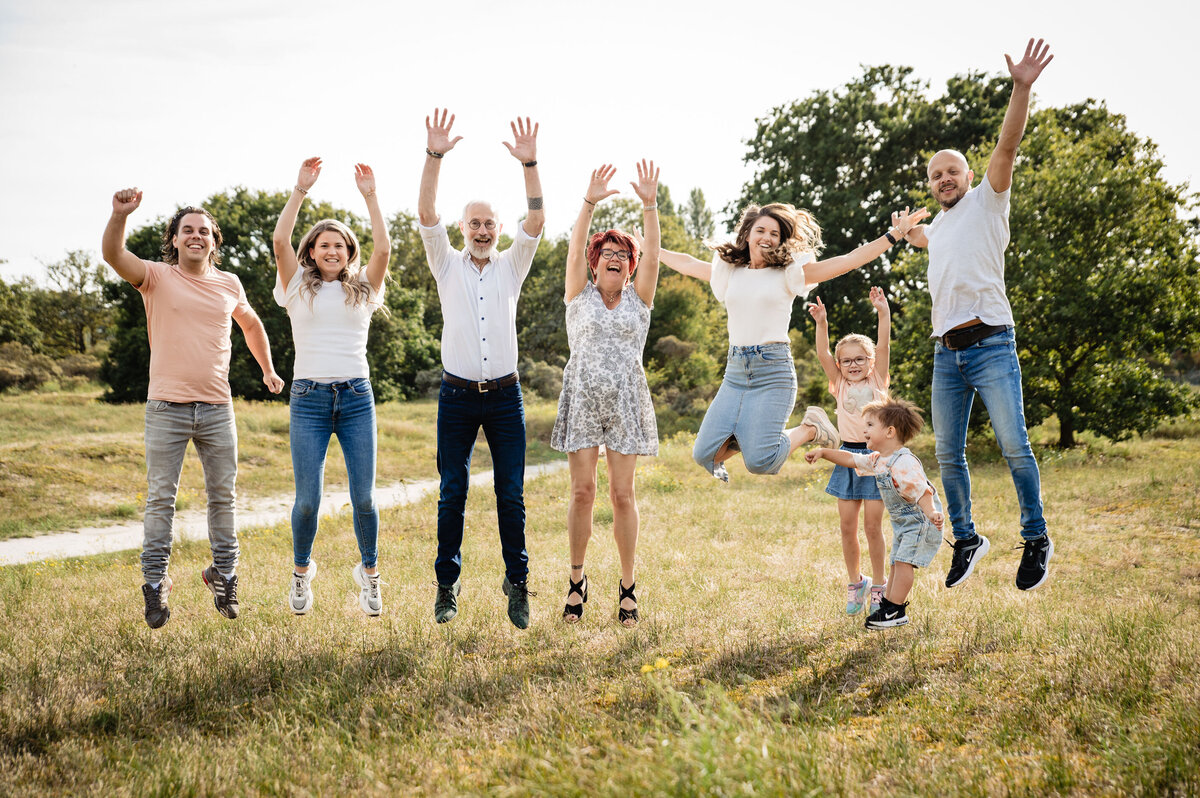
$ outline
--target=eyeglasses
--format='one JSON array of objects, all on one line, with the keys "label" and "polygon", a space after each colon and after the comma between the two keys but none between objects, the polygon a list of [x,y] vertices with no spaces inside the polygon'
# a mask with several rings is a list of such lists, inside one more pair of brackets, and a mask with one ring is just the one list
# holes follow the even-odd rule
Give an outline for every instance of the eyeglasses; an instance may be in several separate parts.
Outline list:
[{"label": "eyeglasses", "polygon": [[481,226],[490,231],[494,230],[496,226],[495,220],[489,220],[482,222],[478,220],[472,220],[468,223],[468,227],[473,230],[478,230]]},{"label": "eyeglasses", "polygon": [[852,365],[862,366],[868,362],[869,358],[865,356],[857,356],[853,358],[844,358],[839,361],[842,366],[848,367]]},{"label": "eyeglasses", "polygon": [[610,260],[614,258],[622,262],[628,262],[630,259],[630,252],[622,250],[618,251],[609,249],[602,249],[600,252],[600,257],[606,260]]}]

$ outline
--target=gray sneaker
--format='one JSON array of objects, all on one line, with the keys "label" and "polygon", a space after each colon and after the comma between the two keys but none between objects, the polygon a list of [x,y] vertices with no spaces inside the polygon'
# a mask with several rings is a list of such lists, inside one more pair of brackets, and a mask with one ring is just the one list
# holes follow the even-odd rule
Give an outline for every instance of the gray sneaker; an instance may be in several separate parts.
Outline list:
[{"label": "gray sneaker", "polygon": [[367,574],[361,562],[352,569],[353,579],[360,588],[359,604],[364,613],[370,616],[379,616],[382,611],[382,604],[380,592],[380,574]]},{"label": "gray sneaker", "polygon": [[152,588],[147,584],[143,584],[142,588],[145,605],[145,620],[150,628],[155,629],[162,627],[168,620],[171,613],[167,605],[168,597],[173,585],[172,580],[166,575],[157,588]]},{"label": "gray sneaker", "polygon": [[231,619],[237,618],[239,613],[239,605],[237,595],[237,586],[238,578],[236,574],[227,579],[216,569],[215,565],[211,565],[203,570],[201,575],[204,583],[214,595],[214,603],[218,612],[225,617]]},{"label": "gray sneaker", "polygon": [[311,561],[305,574],[300,574],[293,571],[292,586],[289,592],[289,606],[293,613],[300,615],[306,614],[311,608],[314,600],[311,584],[316,574],[317,566],[315,561]]},{"label": "gray sneaker", "polygon": [[437,584],[437,596],[435,600],[434,612],[436,622],[440,624],[449,622],[455,618],[457,613],[457,597],[461,591],[461,578],[451,585]]},{"label": "gray sneaker", "polygon": [[529,591],[527,581],[513,583],[505,576],[502,583],[502,590],[508,597],[508,615],[512,623],[519,629],[527,629],[530,624]]}]

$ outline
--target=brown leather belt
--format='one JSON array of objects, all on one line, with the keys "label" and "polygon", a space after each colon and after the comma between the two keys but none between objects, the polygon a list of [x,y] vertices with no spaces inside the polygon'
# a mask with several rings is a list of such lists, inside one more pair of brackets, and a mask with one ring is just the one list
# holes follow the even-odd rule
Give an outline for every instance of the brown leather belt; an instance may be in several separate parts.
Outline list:
[{"label": "brown leather belt", "polygon": [[458,387],[462,387],[482,393],[511,386],[519,382],[519,377],[517,372],[492,380],[476,382],[463,379],[443,371],[442,378],[445,382]]},{"label": "brown leather belt", "polygon": [[986,338],[1009,329],[1008,325],[990,325],[981,323],[969,327],[954,329],[941,336],[940,340],[944,347],[951,350],[960,350],[970,346]]}]

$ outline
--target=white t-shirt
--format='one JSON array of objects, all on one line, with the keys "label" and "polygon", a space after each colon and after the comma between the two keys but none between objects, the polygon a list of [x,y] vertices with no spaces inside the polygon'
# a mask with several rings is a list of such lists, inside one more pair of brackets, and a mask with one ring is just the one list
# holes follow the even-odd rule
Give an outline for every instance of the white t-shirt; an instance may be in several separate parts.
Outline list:
[{"label": "white t-shirt", "polygon": [[[285,291],[277,274],[273,296],[277,303],[286,308],[291,321],[295,352],[293,379],[307,379],[321,381],[340,381],[369,377],[366,349],[371,315],[383,302],[384,290],[370,292],[367,300],[355,307],[347,303],[346,294],[340,281],[322,282],[309,305],[307,292],[301,294],[302,269],[297,269]],[[358,278],[370,287],[364,271],[360,271]]]},{"label": "white t-shirt", "polygon": [[977,319],[989,325],[1014,325],[1011,308],[1006,295],[1004,275],[1004,252],[1009,242],[1009,220],[1010,190],[1000,193],[994,191],[985,175],[981,183],[968,191],[952,209],[940,211],[926,229],[929,255],[928,283],[932,301],[932,336],[939,337],[958,325]]},{"label": "white t-shirt", "polygon": [[734,346],[751,346],[777,342],[788,342],[792,307],[795,297],[805,297],[813,286],[806,284],[803,266],[814,259],[811,253],[802,253],[785,268],[770,267],[755,269],[730,264],[714,253],[710,281],[714,296],[726,306],[728,321],[729,343]]}]

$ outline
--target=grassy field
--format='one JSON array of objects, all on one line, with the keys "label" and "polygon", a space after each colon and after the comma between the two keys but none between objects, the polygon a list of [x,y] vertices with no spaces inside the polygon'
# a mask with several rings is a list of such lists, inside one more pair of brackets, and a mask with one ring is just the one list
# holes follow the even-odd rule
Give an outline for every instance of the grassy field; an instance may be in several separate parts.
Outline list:
[{"label": "grassy field", "polygon": [[[113,519],[140,519],[145,497],[144,405],[110,405],[98,401],[99,389],[75,393],[19,394],[0,397],[0,503],[5,509],[0,521],[0,539],[72,529]],[[294,489],[288,435],[288,407],[281,402],[238,402],[234,401],[239,435],[239,497],[260,497],[291,493]],[[378,406],[379,459],[377,476],[381,484],[436,477],[435,400],[407,403],[383,403]],[[528,423],[531,439],[529,458],[534,463],[557,455],[547,446],[556,408],[541,402],[530,407]],[[204,476],[194,449],[189,447],[182,475],[177,505],[181,509],[204,505]],[[344,489],[347,484],[344,462],[335,438],[327,458],[326,487]],[[472,465],[476,471],[491,468],[485,447]]]},{"label": "grassy field", "polygon": [[[356,551],[347,519],[323,520],[314,555],[320,563],[313,613],[297,618],[285,609],[291,535],[284,525],[243,535],[242,618],[230,622],[217,615],[197,573],[208,561],[206,543],[179,544],[171,567],[176,583],[168,626],[153,632],[143,622],[137,552],[0,569],[0,597],[7,629],[0,637],[0,795],[418,794],[791,795],[1195,795],[1200,792],[1200,429],[1194,420],[1144,440],[1058,452],[1039,449],[1048,518],[1057,549],[1049,583],[1031,594],[1015,590],[1017,515],[1008,471],[987,441],[972,443],[977,521],[994,546],[967,584],[944,590],[948,546],[916,581],[907,628],[875,633],[841,612],[845,596],[834,501],[823,492],[827,472],[794,458],[777,478],[753,477],[735,464],[730,486],[721,485],[691,464],[689,436],[664,441],[661,457],[644,461],[638,480],[642,525],[638,582],[643,623],[632,632],[615,623],[618,570],[608,512],[600,510],[588,564],[592,595],[579,626],[559,623],[569,564],[564,524],[568,486],[565,472],[527,485],[534,625],[523,633],[509,625],[499,587],[502,571],[491,491],[475,490],[470,499],[461,613],[446,627],[432,622],[435,498],[383,513],[381,548],[385,614],[370,620],[359,611],[349,573]],[[413,441],[393,462],[428,469],[431,404],[401,409],[389,424],[411,423]],[[81,411],[48,428],[94,422],[97,435],[114,433],[105,420]],[[922,437],[916,447],[930,465],[930,440]]]}]

